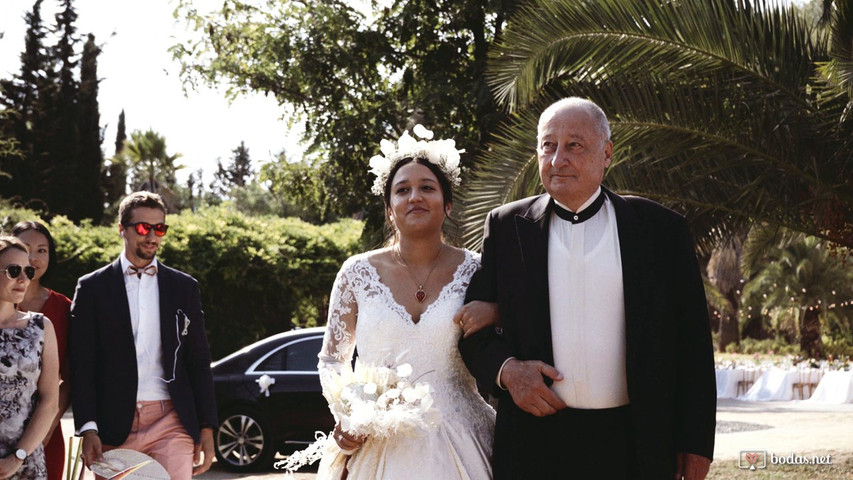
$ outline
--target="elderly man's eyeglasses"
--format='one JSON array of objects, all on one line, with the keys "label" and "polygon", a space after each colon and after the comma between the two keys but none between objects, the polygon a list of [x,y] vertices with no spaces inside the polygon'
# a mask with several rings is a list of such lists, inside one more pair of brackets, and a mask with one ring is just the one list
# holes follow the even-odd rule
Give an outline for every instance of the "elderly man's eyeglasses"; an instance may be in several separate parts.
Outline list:
[{"label": "elderly man's eyeglasses", "polygon": [[168,224],[162,223],[152,224],[144,222],[137,222],[123,225],[127,228],[133,228],[136,232],[138,234],[142,236],[147,236],[152,229],[157,237],[161,237],[165,235],[168,229]]},{"label": "elderly man's eyeglasses", "polygon": [[35,273],[35,268],[32,266],[23,266],[15,264],[11,264],[6,266],[4,270],[6,275],[8,279],[14,279],[18,278],[22,271],[23,271],[26,276],[29,280],[33,280]]}]

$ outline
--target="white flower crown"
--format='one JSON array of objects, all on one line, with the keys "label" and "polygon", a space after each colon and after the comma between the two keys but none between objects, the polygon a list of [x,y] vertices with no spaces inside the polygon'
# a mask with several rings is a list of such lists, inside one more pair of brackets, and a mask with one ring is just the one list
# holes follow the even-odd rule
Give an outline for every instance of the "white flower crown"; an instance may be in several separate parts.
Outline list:
[{"label": "white flower crown", "polygon": [[396,143],[385,139],[380,142],[380,149],[383,155],[377,155],[372,157],[369,162],[370,167],[369,171],[377,176],[371,190],[375,195],[384,196],[384,189],[391,171],[398,162],[406,158],[425,158],[431,163],[438,166],[452,186],[457,187],[460,183],[460,156],[465,150],[456,150],[455,141],[451,139],[432,140],[433,132],[418,124],[412,130],[415,136],[422,140],[417,140],[405,131]]}]

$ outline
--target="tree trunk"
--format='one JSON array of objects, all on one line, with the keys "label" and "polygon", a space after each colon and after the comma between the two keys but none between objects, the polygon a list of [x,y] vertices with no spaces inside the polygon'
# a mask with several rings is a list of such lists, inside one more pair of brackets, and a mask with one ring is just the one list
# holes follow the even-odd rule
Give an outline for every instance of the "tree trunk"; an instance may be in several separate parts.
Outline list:
[{"label": "tree trunk", "polygon": [[738,343],[740,338],[739,325],[737,313],[740,308],[740,293],[741,283],[740,262],[743,240],[739,237],[732,237],[714,249],[706,268],[709,280],[725,297],[727,301],[725,307],[720,306],[720,321],[718,347],[719,352],[725,352],[727,346],[732,343]]},{"label": "tree trunk", "polygon": [[739,342],[739,329],[737,316],[735,314],[727,313],[721,314],[718,342],[718,352],[726,352],[726,347],[730,344]]},{"label": "tree trunk", "polygon": [[820,318],[820,310],[817,308],[808,308],[803,315],[800,332],[800,347],[802,352],[806,354],[811,358],[820,358],[822,355],[822,344]]}]

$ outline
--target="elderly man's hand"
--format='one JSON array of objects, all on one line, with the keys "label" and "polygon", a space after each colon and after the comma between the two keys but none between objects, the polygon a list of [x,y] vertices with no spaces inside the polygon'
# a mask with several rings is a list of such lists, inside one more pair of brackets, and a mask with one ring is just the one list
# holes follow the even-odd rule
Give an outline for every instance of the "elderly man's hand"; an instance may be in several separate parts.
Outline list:
[{"label": "elderly man's hand", "polygon": [[544,382],[543,375],[557,381],[562,380],[563,376],[556,368],[540,361],[522,361],[515,359],[511,359],[504,365],[500,378],[500,382],[510,393],[515,404],[526,412],[539,417],[551,415],[567,406]]},{"label": "elderly man's hand", "polygon": [[675,480],[704,480],[709,472],[711,460],[702,456],[689,453],[677,452],[677,468]]}]

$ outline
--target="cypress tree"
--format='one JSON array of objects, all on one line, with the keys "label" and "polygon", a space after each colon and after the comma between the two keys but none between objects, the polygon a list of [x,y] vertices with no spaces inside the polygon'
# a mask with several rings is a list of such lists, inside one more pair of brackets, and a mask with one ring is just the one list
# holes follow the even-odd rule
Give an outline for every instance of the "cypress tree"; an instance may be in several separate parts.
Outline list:
[{"label": "cypress tree", "polygon": [[115,142],[115,154],[110,160],[109,165],[104,167],[103,180],[106,196],[106,203],[112,205],[120,201],[124,196],[126,191],[127,177],[127,164],[124,153],[125,144],[127,137],[126,130],[125,111],[122,109],[119,117]]},{"label": "cypress tree", "polygon": [[11,79],[0,81],[0,100],[5,108],[0,123],[0,135],[16,140],[17,152],[0,151],[0,168],[7,171],[8,176],[0,176],[0,190],[4,197],[13,198],[19,203],[43,211],[48,215],[66,214],[75,222],[87,217],[99,222],[103,216],[104,196],[100,178],[103,161],[97,97],[98,88],[97,57],[100,52],[91,35],[84,48],[81,62],[75,52],[78,41],[75,24],[77,17],[72,0],[62,0],[53,31],[59,38],[54,46],[45,46],[45,40],[50,32],[43,24],[41,13],[42,0],[36,0],[31,11],[25,17],[27,28],[24,51],[21,55],[21,71]]},{"label": "cypress tree", "polygon": [[123,108],[120,113],[118,122],[116,138],[115,143],[115,156],[119,155],[124,150],[125,142],[127,138],[126,129],[126,125],[125,112]]},{"label": "cypress tree", "polygon": [[52,123],[49,101],[53,91],[52,76],[53,66],[51,58],[43,43],[47,33],[42,21],[41,10],[42,0],[36,0],[31,11],[24,16],[27,27],[25,38],[25,48],[21,55],[21,71],[10,80],[0,80],[0,100],[5,108],[2,130],[6,136],[15,139],[16,152],[4,152],[0,161],[6,176],[0,176],[0,190],[4,197],[16,199],[19,203],[44,210],[43,198],[46,186],[42,181],[43,165],[38,161],[43,157],[44,144]]},{"label": "cypress tree", "polygon": [[253,174],[249,152],[242,140],[240,145],[232,151],[232,156],[230,164],[227,167],[223,166],[221,160],[217,160],[217,169],[214,173],[214,180],[211,184],[210,187],[221,195],[228,195],[231,189],[237,187],[244,187]]},{"label": "cypress tree", "polygon": [[79,128],[80,153],[76,168],[75,182],[77,187],[78,200],[75,211],[81,217],[100,221],[104,210],[105,193],[101,183],[101,173],[104,161],[101,147],[102,137],[99,123],[100,119],[97,96],[98,92],[97,63],[97,58],[101,50],[95,43],[95,35],[89,34],[83,50],[80,66],[80,82],[78,96],[78,102],[80,117],[78,122]]},{"label": "cypress tree", "polygon": [[60,35],[57,45],[53,48],[54,56],[58,63],[57,93],[52,108],[57,127],[46,149],[49,158],[44,159],[47,166],[45,170],[47,183],[45,192],[51,214],[64,214],[76,222],[85,217],[80,206],[80,199],[87,194],[79,189],[78,183],[80,150],[78,90],[79,85],[73,73],[77,65],[74,48],[77,43],[75,21],[77,17],[72,0],[63,0],[61,4],[63,8],[56,16],[56,32]]}]

